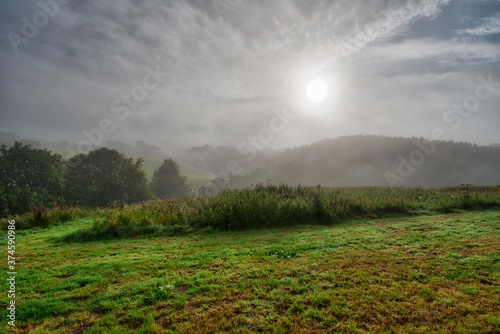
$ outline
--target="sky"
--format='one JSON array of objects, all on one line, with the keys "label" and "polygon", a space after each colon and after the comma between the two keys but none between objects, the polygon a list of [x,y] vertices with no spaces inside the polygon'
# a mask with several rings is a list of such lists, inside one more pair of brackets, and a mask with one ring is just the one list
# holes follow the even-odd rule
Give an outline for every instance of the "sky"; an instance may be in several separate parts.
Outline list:
[{"label": "sky", "polygon": [[[138,140],[159,146],[167,153],[205,144],[238,147],[252,145],[259,149],[273,149],[303,145],[327,138],[360,134],[448,139],[487,145],[500,142],[500,0],[328,0],[211,0],[85,1],[51,0],[31,1],[1,0],[0,8],[0,132],[13,132],[24,138],[81,142],[80,150],[111,140],[133,143]],[[312,103],[307,99],[306,90],[309,82],[320,79],[328,85],[328,95],[321,103]]]}]

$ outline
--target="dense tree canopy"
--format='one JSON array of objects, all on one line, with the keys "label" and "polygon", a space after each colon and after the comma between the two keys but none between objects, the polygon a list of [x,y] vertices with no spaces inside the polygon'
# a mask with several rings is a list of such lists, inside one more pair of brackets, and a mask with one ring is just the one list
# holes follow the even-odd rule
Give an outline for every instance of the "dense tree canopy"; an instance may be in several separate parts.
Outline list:
[{"label": "dense tree canopy", "polygon": [[64,169],[63,161],[61,156],[50,152],[46,150],[36,149],[30,145],[26,145],[16,142],[13,146],[8,149],[4,144],[0,148],[0,209],[3,213],[12,214],[24,213],[35,207],[46,207],[54,204],[58,204],[62,203],[64,181],[63,177]]},{"label": "dense tree canopy", "polygon": [[114,203],[129,203],[138,202],[149,198],[149,191],[147,185],[147,178],[141,167],[143,160],[139,159],[134,162],[134,160],[115,150],[105,148],[101,148],[90,152],[86,155],[82,154],[76,156],[70,159],[67,163],[67,175],[66,196],[71,203],[89,206],[103,206],[110,205]]},{"label": "dense tree canopy", "polygon": [[151,189],[157,198],[166,198],[183,197],[189,195],[189,186],[186,184],[187,178],[180,175],[179,169],[177,163],[171,159],[166,159],[160,167],[154,172],[152,180],[150,184]]}]

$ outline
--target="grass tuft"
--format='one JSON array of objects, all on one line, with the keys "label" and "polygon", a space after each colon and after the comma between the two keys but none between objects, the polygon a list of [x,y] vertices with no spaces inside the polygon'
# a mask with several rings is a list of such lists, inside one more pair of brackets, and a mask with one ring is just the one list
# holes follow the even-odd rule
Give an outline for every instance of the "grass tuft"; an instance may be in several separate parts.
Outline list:
[{"label": "grass tuft", "polygon": [[195,231],[211,233],[219,231],[246,230],[265,228],[291,227],[300,224],[317,224],[326,225],[337,224],[350,219],[373,218],[388,216],[404,216],[420,214],[445,213],[496,208],[500,208],[500,190],[495,187],[474,187],[465,195],[462,188],[441,188],[437,189],[369,187],[361,188],[334,188],[326,189],[319,187],[292,187],[285,185],[272,185],[264,186],[260,184],[252,189],[225,191],[214,196],[173,200],[153,201],[138,205],[124,206],[106,210],[94,223],[91,227],[74,232],[61,239],[67,242],[81,242],[121,238],[129,238],[148,235],[179,236],[186,235]]},{"label": "grass tuft", "polygon": [[[46,228],[89,216],[95,213],[95,211],[88,209],[83,209],[79,207],[66,207],[58,206],[51,209],[43,208],[33,208],[32,211],[21,216],[17,215],[8,217],[8,220],[15,220],[16,224],[16,228],[25,230]],[[0,220],[0,228],[4,231],[7,227],[7,220]]]},{"label": "grass tuft", "polygon": [[298,256],[298,254],[294,252],[286,251],[282,249],[274,249],[276,250],[271,250],[269,253],[270,256],[276,259],[289,259]]}]

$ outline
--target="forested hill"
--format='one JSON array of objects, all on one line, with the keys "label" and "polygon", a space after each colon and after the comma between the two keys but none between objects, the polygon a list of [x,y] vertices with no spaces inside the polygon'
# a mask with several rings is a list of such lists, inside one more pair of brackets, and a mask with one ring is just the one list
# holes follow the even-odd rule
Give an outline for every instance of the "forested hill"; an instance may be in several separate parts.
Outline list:
[{"label": "forested hill", "polygon": [[379,136],[368,136],[358,135],[325,140],[309,145],[278,151],[261,151],[255,155],[224,147],[216,148],[209,146],[188,150],[185,158],[190,164],[216,173],[225,170],[227,162],[235,159],[241,169],[239,175],[232,178],[232,183],[240,187],[263,182],[311,185],[321,184],[327,186],[370,186],[381,185],[408,186],[425,186],[429,187],[454,185],[467,183],[472,184],[500,184],[500,148],[495,146],[480,146],[464,142],[436,141],[431,142],[417,138],[395,138]]},{"label": "forested hill", "polygon": [[[324,140],[308,145],[278,151],[269,149],[258,150],[248,145],[242,148],[220,146],[216,147],[208,145],[187,150],[183,156],[173,156],[175,160],[187,165],[222,176],[232,173],[231,182],[233,186],[244,187],[261,182],[310,185],[339,186],[418,186],[433,187],[463,184],[490,185],[500,185],[500,145],[479,146],[471,143],[444,141],[435,141],[431,143],[423,139],[364,135],[356,135]],[[138,141],[135,146],[117,142],[106,142],[107,146],[131,156],[162,160],[165,156],[160,148]],[[65,142],[50,143],[31,140],[19,140],[34,147],[43,147],[66,156],[65,147],[76,145]],[[0,133],[0,143],[7,143],[20,138],[13,134]]]},{"label": "forested hill", "polygon": [[[77,143],[71,143],[65,140],[61,141],[48,141],[32,139],[20,138],[17,134],[11,133],[0,132],[0,145],[5,145],[9,147],[13,146],[16,141],[26,145],[30,145],[34,148],[39,149],[46,149],[54,153],[61,154],[63,158],[69,158],[78,153],[86,153],[79,151]],[[124,153],[130,157],[157,160],[161,161],[168,157],[159,147],[145,143],[145,142],[138,140],[133,144],[129,144],[119,141],[107,140],[101,145],[96,145],[89,147],[84,146],[84,152],[88,149],[94,149],[102,147],[106,147]]]}]

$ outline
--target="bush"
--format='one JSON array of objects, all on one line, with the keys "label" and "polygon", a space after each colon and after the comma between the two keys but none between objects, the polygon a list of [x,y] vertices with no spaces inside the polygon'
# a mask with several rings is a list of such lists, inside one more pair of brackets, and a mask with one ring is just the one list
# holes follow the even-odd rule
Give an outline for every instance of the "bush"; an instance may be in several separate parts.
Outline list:
[{"label": "bush", "polygon": [[[460,188],[446,188],[436,189],[371,187],[361,188],[338,188],[323,190],[319,187],[290,187],[285,185],[273,186],[264,186],[260,184],[253,189],[226,191],[213,196],[147,202],[141,205],[121,206],[114,209],[108,209],[102,219],[96,221],[92,227],[78,231],[66,237],[65,241],[84,241],[148,235],[184,235],[194,231],[203,231],[207,232],[267,228],[285,227],[300,224],[333,224],[354,218],[370,218],[391,215],[403,215],[434,212],[452,212],[458,210],[473,210],[500,207],[500,189],[490,188],[482,189],[472,195],[463,196]],[[45,224],[44,211],[42,214],[34,217],[41,225]]]},{"label": "bush", "polygon": [[121,206],[115,209],[110,209],[106,211],[101,219],[96,219],[91,227],[79,230],[68,235],[62,238],[61,241],[83,242],[97,240],[103,240],[117,238],[126,238],[150,235],[184,235],[192,231],[184,214],[188,208],[173,200],[164,200],[162,201],[155,201],[133,206]]},{"label": "bush", "polygon": [[[43,208],[35,208],[31,210],[31,212],[18,216],[18,215],[9,217],[9,220],[16,220],[16,228],[21,229],[26,229],[47,228],[53,226],[79,218],[82,218],[90,215],[90,210],[83,210],[79,208],[57,207],[51,209]],[[5,221],[2,225],[3,230],[6,226]]]},{"label": "bush", "polygon": [[271,186],[271,188],[258,188],[253,190],[245,189],[247,190],[225,192],[215,197],[207,198],[198,208],[197,215],[191,218],[192,225],[201,228],[210,227],[221,230],[241,230],[268,227],[277,227],[290,226],[307,221],[313,222],[314,216],[314,209],[311,203],[299,201],[298,195],[288,191],[282,192]]}]

